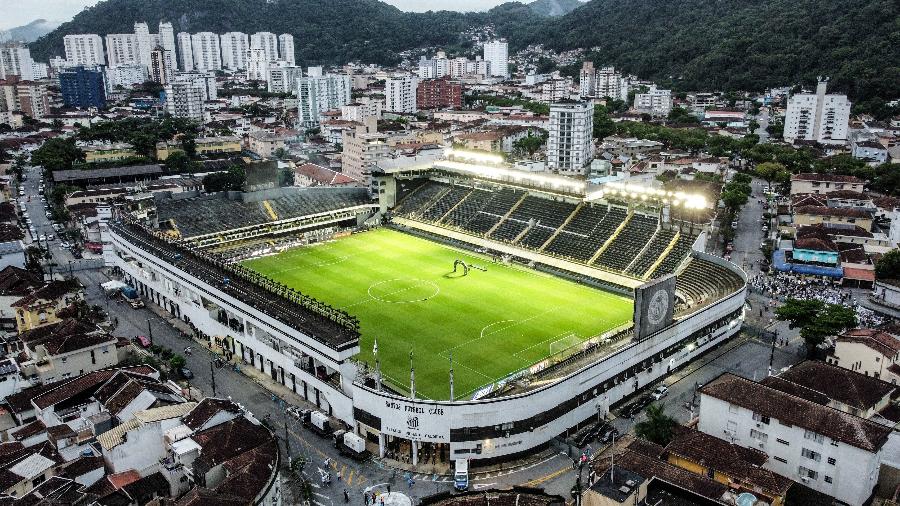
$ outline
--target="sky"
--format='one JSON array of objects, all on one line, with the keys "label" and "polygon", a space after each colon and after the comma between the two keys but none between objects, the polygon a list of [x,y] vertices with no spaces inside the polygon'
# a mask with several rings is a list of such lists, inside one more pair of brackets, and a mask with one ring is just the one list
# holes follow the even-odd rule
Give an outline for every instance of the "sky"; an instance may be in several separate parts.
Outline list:
[{"label": "sky", "polygon": [[[40,18],[58,22],[68,21],[76,14],[86,6],[97,4],[98,0],[0,0],[0,29],[6,29],[23,25]],[[447,9],[466,11],[486,10],[502,3],[507,0],[383,0],[405,11],[421,11]]]}]

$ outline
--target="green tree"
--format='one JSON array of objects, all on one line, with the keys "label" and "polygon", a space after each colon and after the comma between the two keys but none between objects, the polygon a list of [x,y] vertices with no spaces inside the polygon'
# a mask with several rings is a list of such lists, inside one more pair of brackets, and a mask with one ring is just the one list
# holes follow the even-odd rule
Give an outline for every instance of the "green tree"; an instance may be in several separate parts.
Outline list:
[{"label": "green tree", "polygon": [[72,165],[76,162],[84,161],[85,156],[82,150],[76,146],[74,138],[62,139],[64,138],[52,138],[43,143],[41,147],[34,151],[31,158],[34,165],[43,166],[45,171],[55,171],[72,169]]},{"label": "green tree", "polygon": [[275,150],[274,149],[273,156],[278,160],[282,160],[288,157],[289,155],[289,151],[282,147],[280,147]]},{"label": "green tree", "polygon": [[203,184],[206,191],[210,193],[224,191],[240,191],[243,189],[246,179],[245,171],[242,167],[234,166],[224,172],[218,172],[205,176],[203,180]]},{"label": "green tree", "polygon": [[517,153],[531,157],[542,147],[545,141],[545,136],[528,134],[530,135],[517,140],[513,144],[513,148]]},{"label": "green tree", "polygon": [[169,364],[172,370],[178,370],[185,366],[186,360],[182,355],[176,354],[169,359]]},{"label": "green tree", "polygon": [[593,137],[596,139],[602,139],[608,136],[613,135],[616,131],[616,125],[609,116],[609,109],[603,105],[597,104],[594,109],[593,122]]},{"label": "green tree", "polygon": [[757,176],[763,179],[771,186],[771,183],[776,180],[781,172],[786,172],[784,165],[776,162],[764,162],[757,165],[755,169],[755,172]]},{"label": "green tree", "polygon": [[647,419],[636,424],[635,427],[635,432],[637,436],[657,444],[664,446],[668,444],[672,439],[673,435],[673,429],[677,424],[675,420],[664,413],[662,405],[658,404],[653,404],[646,408],[645,412]]},{"label": "green tree", "polygon": [[875,270],[876,276],[880,279],[891,279],[896,280],[900,279],[900,249],[894,249],[883,255],[878,261],[875,266]]},{"label": "green tree", "polygon": [[857,317],[854,309],[838,304],[829,304],[816,300],[808,300],[788,299],[784,304],[776,310],[776,319],[783,321],[788,321],[791,329],[800,328],[800,335],[805,341],[808,353],[812,354],[816,347],[822,344],[827,337],[836,335],[857,325]]},{"label": "green tree", "polygon": [[817,300],[788,299],[783,305],[776,310],[776,318],[781,321],[789,321],[789,329],[802,328],[808,325],[815,319],[817,314],[824,309],[825,304],[821,301]]},{"label": "green tree", "polygon": [[683,107],[677,106],[678,107],[673,107],[668,115],[667,120],[671,123],[681,124],[690,123],[698,124],[700,121],[696,116]]}]

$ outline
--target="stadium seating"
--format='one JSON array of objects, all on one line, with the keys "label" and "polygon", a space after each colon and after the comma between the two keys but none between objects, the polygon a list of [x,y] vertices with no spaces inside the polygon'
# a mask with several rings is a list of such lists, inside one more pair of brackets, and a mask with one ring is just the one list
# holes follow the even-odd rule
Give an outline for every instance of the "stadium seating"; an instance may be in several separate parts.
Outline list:
[{"label": "stadium seating", "polygon": [[742,281],[736,274],[726,268],[709,261],[693,258],[684,270],[678,275],[676,283],[676,293],[682,296],[688,306],[694,307],[717,300],[732,293],[740,288]]},{"label": "stadium seating", "polygon": [[659,258],[664,252],[675,236],[677,232],[675,229],[665,227],[659,229],[640,256],[626,269],[626,273],[628,273],[641,278],[646,272]]},{"label": "stadium seating", "polygon": [[635,213],[612,242],[595,262],[612,270],[622,271],[634,260],[636,255],[644,248],[656,232],[658,223],[657,217]]},{"label": "stadium seating", "polygon": [[470,193],[472,189],[467,187],[457,186],[452,186],[449,191],[442,196],[421,215],[426,221],[438,221],[451,209]]},{"label": "stadium seating", "polygon": [[429,181],[412,192],[401,201],[397,205],[394,210],[395,213],[413,216],[421,215],[434,200],[436,198],[447,189],[447,185],[433,181]]},{"label": "stadium seating", "polygon": [[582,262],[588,261],[594,254],[607,240],[626,217],[627,213],[626,209],[614,206],[584,205],[567,225],[545,249],[546,252]]},{"label": "stadium seating", "polygon": [[459,205],[450,212],[448,216],[444,218],[443,223],[454,227],[462,227],[475,217],[475,216],[485,205],[492,197],[492,192],[480,189],[476,189],[465,197]]},{"label": "stadium seating", "polygon": [[655,279],[675,272],[676,269],[690,251],[696,237],[697,236],[687,230],[683,230],[679,239],[666,257],[649,277]]},{"label": "stadium seating", "polygon": [[490,234],[490,238],[506,242],[512,242],[529,226],[528,222],[512,219],[510,218],[505,220]]},{"label": "stadium seating", "polygon": [[462,227],[478,235],[484,234],[500,221],[509,211],[522,196],[523,192],[519,190],[504,188],[497,191],[493,192],[492,196],[470,221],[469,221]]}]

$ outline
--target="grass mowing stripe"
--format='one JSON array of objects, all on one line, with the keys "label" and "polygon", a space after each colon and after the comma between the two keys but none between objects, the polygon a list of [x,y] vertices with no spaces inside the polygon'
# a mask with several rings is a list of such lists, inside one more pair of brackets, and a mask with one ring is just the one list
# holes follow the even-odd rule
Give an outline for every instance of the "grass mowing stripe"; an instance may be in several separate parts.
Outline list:
[{"label": "grass mowing stripe", "polygon": [[[377,338],[383,372],[393,379],[409,377],[408,353],[414,350],[417,391],[427,398],[442,399],[449,397],[447,352],[453,350],[456,392],[474,392],[489,379],[498,380],[549,355],[548,343],[567,333],[590,338],[630,320],[633,300],[522,267],[493,264],[489,258],[391,230],[380,229],[245,262],[245,266],[334,306],[343,308],[360,319],[361,337],[359,358],[373,364],[372,343]],[[471,270],[468,276],[450,276],[456,259],[486,267],[488,272]]]}]

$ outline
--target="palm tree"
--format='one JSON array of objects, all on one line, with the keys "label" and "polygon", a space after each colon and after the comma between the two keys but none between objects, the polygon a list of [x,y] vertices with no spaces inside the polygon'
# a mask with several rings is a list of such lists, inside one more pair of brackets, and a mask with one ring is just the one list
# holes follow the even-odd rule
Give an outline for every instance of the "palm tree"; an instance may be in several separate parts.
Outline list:
[{"label": "palm tree", "polygon": [[647,420],[635,424],[635,431],[638,436],[657,444],[664,446],[670,442],[673,436],[673,429],[676,424],[675,420],[664,413],[662,405],[656,404],[652,404],[646,410]]}]

